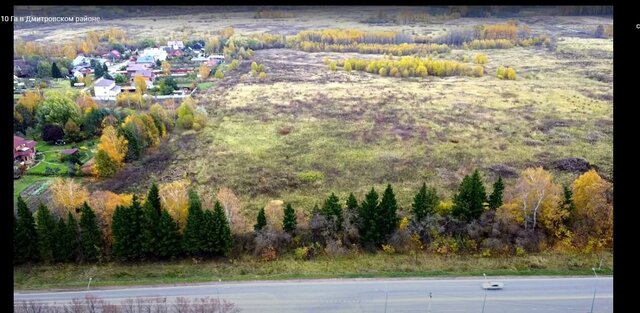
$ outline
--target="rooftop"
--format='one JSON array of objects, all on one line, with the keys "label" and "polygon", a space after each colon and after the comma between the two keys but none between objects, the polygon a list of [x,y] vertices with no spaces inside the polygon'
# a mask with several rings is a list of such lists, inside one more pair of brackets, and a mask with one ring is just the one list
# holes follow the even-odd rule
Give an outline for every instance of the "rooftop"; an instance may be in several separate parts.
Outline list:
[{"label": "rooftop", "polygon": [[96,81],[95,80],[94,86],[99,87],[107,87],[113,84],[115,84],[115,81],[113,80],[106,79],[103,77],[101,77],[101,78]]}]

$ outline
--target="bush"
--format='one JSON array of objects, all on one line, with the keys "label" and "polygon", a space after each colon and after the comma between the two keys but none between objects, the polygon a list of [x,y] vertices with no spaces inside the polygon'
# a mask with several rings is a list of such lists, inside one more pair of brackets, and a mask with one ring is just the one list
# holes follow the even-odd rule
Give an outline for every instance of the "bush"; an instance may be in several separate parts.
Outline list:
[{"label": "bush", "polygon": [[309,258],[309,247],[305,247],[300,247],[295,249],[294,254],[295,258],[299,260],[308,260]]},{"label": "bush", "polygon": [[42,132],[42,136],[43,140],[50,143],[55,142],[64,138],[64,133],[63,128],[56,124],[48,124],[43,127]]},{"label": "bush", "polygon": [[394,254],[396,251],[394,247],[390,244],[383,244],[382,246],[382,250],[387,254]]},{"label": "bush", "polygon": [[298,179],[303,183],[311,183],[322,180],[324,177],[323,173],[318,171],[305,171],[307,172],[302,172],[298,174]]}]

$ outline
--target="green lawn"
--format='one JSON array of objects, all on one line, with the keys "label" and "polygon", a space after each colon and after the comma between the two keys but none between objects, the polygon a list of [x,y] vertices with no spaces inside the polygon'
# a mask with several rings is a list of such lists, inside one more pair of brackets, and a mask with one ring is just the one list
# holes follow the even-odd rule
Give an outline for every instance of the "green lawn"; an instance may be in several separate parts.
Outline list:
[{"label": "green lawn", "polygon": [[[196,264],[190,259],[171,262],[133,263],[124,264],[116,262],[97,264],[82,264],[26,265],[14,267],[14,289],[19,290],[53,288],[77,288],[86,287],[87,274],[91,273],[94,286],[112,286],[208,282],[220,279],[224,281],[290,279],[384,277],[428,277],[461,276],[482,277],[482,273],[492,276],[515,275],[593,275],[592,266],[598,268],[599,259],[597,255],[583,255],[552,253],[544,253],[519,257],[504,257],[486,258],[475,256],[444,256],[422,253],[415,255],[401,255],[355,253],[337,257],[323,256],[307,261],[297,259],[289,253],[274,261],[268,262],[259,261],[255,257],[247,256],[237,259],[229,259],[213,261],[202,261]],[[613,275],[613,255],[605,252],[601,269],[597,270],[599,275]]]},{"label": "green lawn", "polygon": [[198,84],[198,88],[201,90],[205,90],[210,88],[215,84],[212,82],[206,82]]},{"label": "green lawn", "polygon": [[40,176],[24,175],[21,178],[14,180],[14,199],[17,198],[20,193],[33,184],[37,182],[43,182],[48,181],[53,179],[53,177]]},{"label": "green lawn", "polygon": [[[67,167],[65,163],[60,162],[60,155],[59,150],[68,149],[72,148],[73,146],[80,147],[85,154],[81,162],[87,162],[94,154],[95,143],[97,139],[91,139],[76,143],[69,143],[61,146],[51,145],[43,141],[38,141],[36,145],[36,151],[40,152],[45,154],[45,162],[41,162],[29,169],[26,175],[24,175],[19,179],[14,181],[14,197],[16,197],[24,190],[34,183],[41,181],[46,181],[55,178],[55,176],[50,176],[28,175],[31,174],[44,174],[47,168],[60,168],[58,175],[67,175]],[[86,147],[86,149],[82,149],[82,147]]]}]

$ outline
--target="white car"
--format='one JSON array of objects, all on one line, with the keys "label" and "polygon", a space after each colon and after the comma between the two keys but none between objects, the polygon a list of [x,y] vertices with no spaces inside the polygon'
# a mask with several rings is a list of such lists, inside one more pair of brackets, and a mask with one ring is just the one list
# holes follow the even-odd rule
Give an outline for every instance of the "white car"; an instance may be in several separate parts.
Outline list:
[{"label": "white car", "polygon": [[483,273],[483,275],[486,281],[481,284],[482,288],[486,290],[498,290],[503,288],[504,287],[504,283],[500,282],[492,281],[487,280],[486,274]]},{"label": "white car", "polygon": [[501,282],[485,282],[483,283],[482,284],[482,288],[486,290],[498,290],[503,288],[504,286],[505,285]]}]

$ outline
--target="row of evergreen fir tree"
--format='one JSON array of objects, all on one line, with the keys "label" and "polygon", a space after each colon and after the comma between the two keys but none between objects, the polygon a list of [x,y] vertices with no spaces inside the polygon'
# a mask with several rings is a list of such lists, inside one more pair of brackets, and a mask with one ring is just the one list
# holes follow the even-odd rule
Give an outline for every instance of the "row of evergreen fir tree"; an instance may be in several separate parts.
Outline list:
[{"label": "row of evergreen fir tree", "polygon": [[[203,210],[200,198],[194,190],[189,191],[188,213],[183,232],[167,210],[162,207],[157,185],[153,183],[143,204],[134,195],[131,206],[117,206],[112,217],[113,245],[112,255],[122,261],[169,259],[188,255],[199,257],[226,256],[231,250],[233,241],[229,223],[220,203],[216,201],[213,210]],[[18,216],[14,218],[14,263],[19,263],[43,261],[48,262],[94,262],[100,260],[103,246],[102,238],[95,213],[86,203],[76,211],[80,217],[79,223],[70,211],[67,216],[56,219],[46,205],[41,204],[37,210],[34,218],[23,199],[18,197]],[[373,187],[367,194],[360,205],[352,192],[346,201],[346,210],[356,217],[361,244],[380,248],[389,238],[399,225],[398,207],[392,187],[388,184],[381,197]],[[494,209],[502,205],[503,181],[500,176],[493,186],[493,191],[488,198],[478,170],[465,177],[453,199],[452,215],[460,220],[469,222],[480,217],[486,208]],[[440,200],[434,187],[429,188],[424,184],[412,200],[411,211],[416,221],[435,213]],[[325,201],[322,208],[315,207],[311,213],[323,215],[331,227],[330,231],[337,233],[343,230],[343,209],[337,196],[333,192]],[[297,229],[296,213],[290,203],[285,206],[282,224],[285,232],[294,235]],[[265,209],[260,209],[253,229],[258,232],[263,230],[267,224]]]}]

